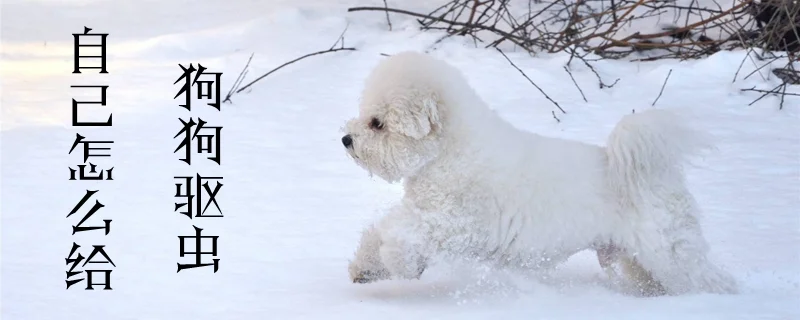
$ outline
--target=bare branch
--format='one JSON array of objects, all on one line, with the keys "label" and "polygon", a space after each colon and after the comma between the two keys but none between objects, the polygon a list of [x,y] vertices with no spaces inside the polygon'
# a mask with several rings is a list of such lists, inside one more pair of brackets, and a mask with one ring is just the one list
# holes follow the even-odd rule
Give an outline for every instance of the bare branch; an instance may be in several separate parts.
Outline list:
[{"label": "bare branch", "polygon": [[[312,56],[341,51],[354,51],[357,49],[350,47],[344,47],[344,35],[348,28],[349,24],[348,23],[336,41],[329,49],[304,55],[281,65],[273,69],[252,81],[243,87],[239,88],[239,86],[243,80],[245,71],[243,70],[243,74],[240,74],[240,79],[238,79],[231,90],[226,97],[224,101],[230,101],[230,97],[235,93],[237,94],[248,88],[257,82],[275,72],[293,63]],[[252,54],[245,67],[246,70],[249,65],[252,56]],[[341,47],[335,48],[338,44]]]},{"label": "bare branch", "polygon": [[251,86],[258,81],[275,72],[286,66],[306,58],[317,55],[341,51],[355,51],[355,48],[347,48],[341,47],[343,48],[327,49],[329,50],[320,51],[308,54],[305,55],[285,63],[275,68],[263,75],[257,78],[243,87],[237,90],[236,93],[238,93],[246,89]]},{"label": "bare branch", "polygon": [[571,79],[580,93],[582,97],[585,102],[588,102],[582,90],[577,83],[568,67],[566,66],[564,66],[564,70],[568,73]]},{"label": "bare branch", "polygon": [[[389,16],[389,12],[387,10],[386,13],[386,18],[389,30],[390,31],[392,31],[392,24]],[[383,0],[384,5],[385,6],[383,7],[388,9],[388,5],[386,0]]]},{"label": "bare branch", "polygon": [[661,96],[662,95],[667,82],[671,74],[672,70],[673,69],[670,69],[663,84],[662,85],[661,89],[658,95],[654,101],[651,105],[652,106],[654,106]]},{"label": "bare branch", "polygon": [[254,55],[254,53],[252,53],[247,62],[245,66],[242,70],[229,91],[226,95],[225,100],[224,98],[223,103],[227,102],[231,102],[230,98],[241,83],[246,75],[247,74],[249,65]]},{"label": "bare branch", "polygon": [[535,87],[550,101],[564,114],[566,114],[566,111],[560,107],[560,105],[552,99],[537,85],[518,67],[513,63],[513,61],[508,58],[503,51],[498,48],[494,48],[499,52],[500,52],[511,65],[516,69]]}]

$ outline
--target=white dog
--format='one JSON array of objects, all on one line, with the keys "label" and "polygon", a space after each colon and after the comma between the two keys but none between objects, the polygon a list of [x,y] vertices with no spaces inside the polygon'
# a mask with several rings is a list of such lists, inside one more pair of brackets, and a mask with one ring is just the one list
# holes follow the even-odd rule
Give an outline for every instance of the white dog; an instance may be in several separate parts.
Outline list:
[{"label": "white dog", "polygon": [[379,64],[367,79],[358,117],[348,121],[342,142],[350,156],[363,168],[389,182],[403,180],[405,195],[380,221],[365,230],[349,270],[351,280],[361,283],[392,278],[406,279],[419,278],[431,256],[443,254],[493,261],[502,266],[533,268],[549,267],[564,261],[577,252],[588,249],[596,250],[601,265],[612,275],[615,267],[622,266],[622,277],[645,295],[676,294],[695,292],[734,293],[738,287],[732,277],[709,262],[706,256],[708,248],[697,219],[698,206],[686,187],[682,167],[686,157],[708,145],[698,142],[696,133],[683,127],[665,112],[652,111],[625,116],[612,132],[605,148],[579,142],[541,136],[516,129],[488,108],[457,69],[439,60],[421,53],[407,52],[389,57]]}]

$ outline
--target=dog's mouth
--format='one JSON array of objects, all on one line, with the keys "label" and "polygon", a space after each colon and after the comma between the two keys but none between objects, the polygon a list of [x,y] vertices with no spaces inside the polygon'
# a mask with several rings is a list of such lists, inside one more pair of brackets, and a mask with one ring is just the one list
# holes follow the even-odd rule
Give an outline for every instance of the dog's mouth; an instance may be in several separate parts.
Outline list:
[{"label": "dog's mouth", "polygon": [[367,171],[369,177],[373,177],[373,173],[371,169],[367,166],[365,162],[361,160],[361,158],[356,154],[354,149],[352,148],[354,147],[346,147],[347,154],[352,158],[357,165]]},{"label": "dog's mouth", "polygon": [[356,154],[352,146],[348,147],[346,147],[346,152],[349,156],[355,160],[360,160],[360,159]]}]

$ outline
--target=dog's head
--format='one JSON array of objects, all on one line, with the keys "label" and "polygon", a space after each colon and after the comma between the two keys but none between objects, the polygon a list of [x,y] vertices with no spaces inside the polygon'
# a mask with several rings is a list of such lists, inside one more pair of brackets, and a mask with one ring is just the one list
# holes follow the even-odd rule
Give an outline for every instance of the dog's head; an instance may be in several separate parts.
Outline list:
[{"label": "dog's head", "polygon": [[439,93],[440,84],[435,81],[434,67],[438,62],[429,57],[419,53],[408,52],[395,55],[381,62],[372,72],[367,79],[363,94],[358,116],[348,121],[346,125],[346,135],[342,138],[342,142],[348,153],[363,168],[389,182],[393,182],[410,176],[439,155],[442,125],[442,116],[441,112],[442,100]]}]

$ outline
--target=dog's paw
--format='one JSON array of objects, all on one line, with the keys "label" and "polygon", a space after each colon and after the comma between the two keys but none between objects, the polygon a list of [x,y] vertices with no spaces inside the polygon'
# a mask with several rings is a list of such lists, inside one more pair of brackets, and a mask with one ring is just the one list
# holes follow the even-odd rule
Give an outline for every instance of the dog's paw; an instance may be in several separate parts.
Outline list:
[{"label": "dog's paw", "polygon": [[379,271],[374,271],[366,270],[357,273],[351,276],[351,280],[355,283],[364,284],[378,281],[388,279],[389,275],[387,271],[383,270]]},{"label": "dog's paw", "polygon": [[354,260],[350,262],[348,268],[349,276],[353,283],[368,283],[391,278],[390,277],[390,273],[380,264],[373,261]]}]

